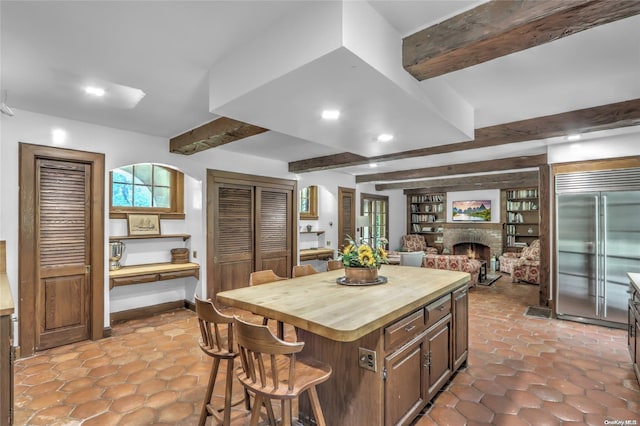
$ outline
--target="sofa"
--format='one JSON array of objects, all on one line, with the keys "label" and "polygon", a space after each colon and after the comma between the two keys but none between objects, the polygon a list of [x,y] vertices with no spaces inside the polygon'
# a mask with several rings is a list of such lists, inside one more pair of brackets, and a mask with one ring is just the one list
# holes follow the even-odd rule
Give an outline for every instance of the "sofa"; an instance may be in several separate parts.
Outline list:
[{"label": "sofa", "polygon": [[401,252],[412,252],[421,251],[427,254],[437,254],[438,252],[437,248],[433,247],[428,247],[426,241],[422,235],[416,234],[408,234],[401,237]]},{"label": "sofa", "polygon": [[519,253],[506,253],[500,256],[500,268],[501,272],[505,272],[510,274],[512,282],[516,282],[523,281],[534,284],[539,284],[540,260],[540,240],[534,240],[530,246],[526,247]]},{"label": "sofa", "polygon": [[478,284],[481,262],[477,260],[470,259],[465,255],[449,255],[425,254],[423,261],[422,266],[427,268],[449,270],[468,272],[471,276],[469,287],[474,287]]}]

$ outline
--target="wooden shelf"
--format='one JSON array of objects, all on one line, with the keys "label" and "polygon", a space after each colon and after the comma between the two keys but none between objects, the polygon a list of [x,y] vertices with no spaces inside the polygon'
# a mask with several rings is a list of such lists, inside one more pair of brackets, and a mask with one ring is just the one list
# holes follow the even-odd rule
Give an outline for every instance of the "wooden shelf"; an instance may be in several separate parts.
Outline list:
[{"label": "wooden shelf", "polygon": [[333,259],[334,255],[334,249],[329,249],[308,249],[300,250],[300,261],[317,260],[326,260]]},{"label": "wooden shelf", "polygon": [[325,233],[326,232],[322,230],[319,230],[315,231],[300,231],[301,234],[313,234],[320,235]]},{"label": "wooden shelf", "polygon": [[127,266],[109,272],[110,289],[117,286],[129,285],[153,282],[188,277],[193,277],[199,280],[199,264],[193,263],[184,263],[180,264],[166,263],[157,263],[153,264],[146,264]]},{"label": "wooden shelf", "polygon": [[172,238],[181,238],[184,242],[192,236],[189,234],[163,234],[161,235],[148,235],[126,236],[110,236],[109,241],[127,240],[140,239],[154,239],[161,238],[165,239]]}]

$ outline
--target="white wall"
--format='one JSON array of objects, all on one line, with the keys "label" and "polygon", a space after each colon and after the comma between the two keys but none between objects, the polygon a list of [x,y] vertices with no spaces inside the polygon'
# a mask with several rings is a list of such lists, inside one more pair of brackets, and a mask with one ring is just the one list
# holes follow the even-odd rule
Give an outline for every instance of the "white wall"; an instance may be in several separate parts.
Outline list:
[{"label": "white wall", "polygon": [[615,132],[596,132],[584,135],[583,140],[572,143],[565,143],[548,146],[548,163],[551,164],[602,159],[607,159],[640,155],[640,125],[635,127],[623,128]]},{"label": "white wall", "polygon": [[342,242],[338,240],[338,187],[355,188],[355,177],[341,173],[329,171],[320,171],[311,173],[299,174],[298,188],[301,189],[308,186],[315,185],[318,187],[318,220],[303,220],[298,223],[300,229],[304,229],[307,225],[311,225],[313,230],[322,230],[326,232],[319,236],[312,234],[299,234],[298,247],[302,249],[313,247],[338,249]]},{"label": "white wall", "polygon": [[[7,240],[7,272],[11,285],[11,289],[18,311],[18,230],[19,216],[18,203],[19,197],[18,174],[19,142],[101,153],[105,153],[105,199],[108,205],[109,188],[108,171],[116,167],[141,162],[162,163],[176,168],[185,173],[185,205],[186,219],[177,221],[163,220],[161,224],[163,233],[187,233],[193,235],[186,245],[198,253],[198,258],[193,260],[201,265],[200,281],[196,281],[192,278],[129,286],[108,291],[108,251],[105,247],[105,325],[109,325],[109,313],[117,311],[182,299],[192,300],[195,293],[202,295],[206,292],[206,244],[205,240],[206,192],[206,168],[282,178],[295,179],[295,175],[287,171],[288,163],[237,154],[215,149],[188,156],[169,153],[169,143],[167,139],[14,109],[16,113],[14,117],[1,116],[0,173],[1,206],[0,213],[0,240]],[[146,244],[129,241],[124,263],[145,262],[168,256],[167,250],[173,246],[183,246],[182,240],[151,240]],[[105,214],[105,246],[108,242],[109,235],[123,235],[123,221],[109,220],[108,210]],[[51,133],[53,129],[63,129],[67,135],[65,143],[53,143]]]}]

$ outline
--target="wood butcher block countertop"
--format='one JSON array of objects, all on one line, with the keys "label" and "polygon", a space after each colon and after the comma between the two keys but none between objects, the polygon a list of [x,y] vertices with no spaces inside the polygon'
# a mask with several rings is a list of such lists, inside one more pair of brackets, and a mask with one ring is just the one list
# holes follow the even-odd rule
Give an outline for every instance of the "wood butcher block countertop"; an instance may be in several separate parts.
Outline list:
[{"label": "wood butcher block countertop", "polygon": [[454,290],[469,281],[470,274],[462,272],[402,266],[384,265],[380,270],[380,275],[387,277],[388,283],[369,286],[348,286],[337,284],[335,280],[344,275],[344,270],[330,271],[253,287],[248,287],[217,293],[217,300],[220,304],[241,308],[266,317],[284,322],[335,341],[347,342],[354,341]]}]

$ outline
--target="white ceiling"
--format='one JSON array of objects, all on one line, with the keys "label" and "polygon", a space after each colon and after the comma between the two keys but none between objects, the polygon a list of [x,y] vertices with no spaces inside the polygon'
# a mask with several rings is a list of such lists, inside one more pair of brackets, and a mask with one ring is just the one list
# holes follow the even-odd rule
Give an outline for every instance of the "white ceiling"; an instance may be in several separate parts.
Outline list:
[{"label": "white ceiling", "polygon": [[[126,1],[5,1],[0,1],[1,71],[0,85],[10,107],[168,138],[172,137],[224,115],[274,130],[217,148],[289,161],[348,151],[369,156],[468,140],[475,128],[632,99],[640,97],[640,15],[607,24],[543,45],[419,83],[401,68],[401,38],[473,7],[483,1],[349,1],[345,2],[289,1]],[[544,152],[545,140],[432,157],[382,163],[375,173]],[[83,94],[83,87],[90,83],[106,86],[108,94],[99,103]],[[340,109],[343,117],[335,124],[319,120],[320,109],[331,105]],[[394,133],[395,139],[386,145],[372,140],[380,132]],[[352,174],[372,173],[368,165],[339,169]],[[142,90],[146,95],[132,108],[134,89]]]}]

